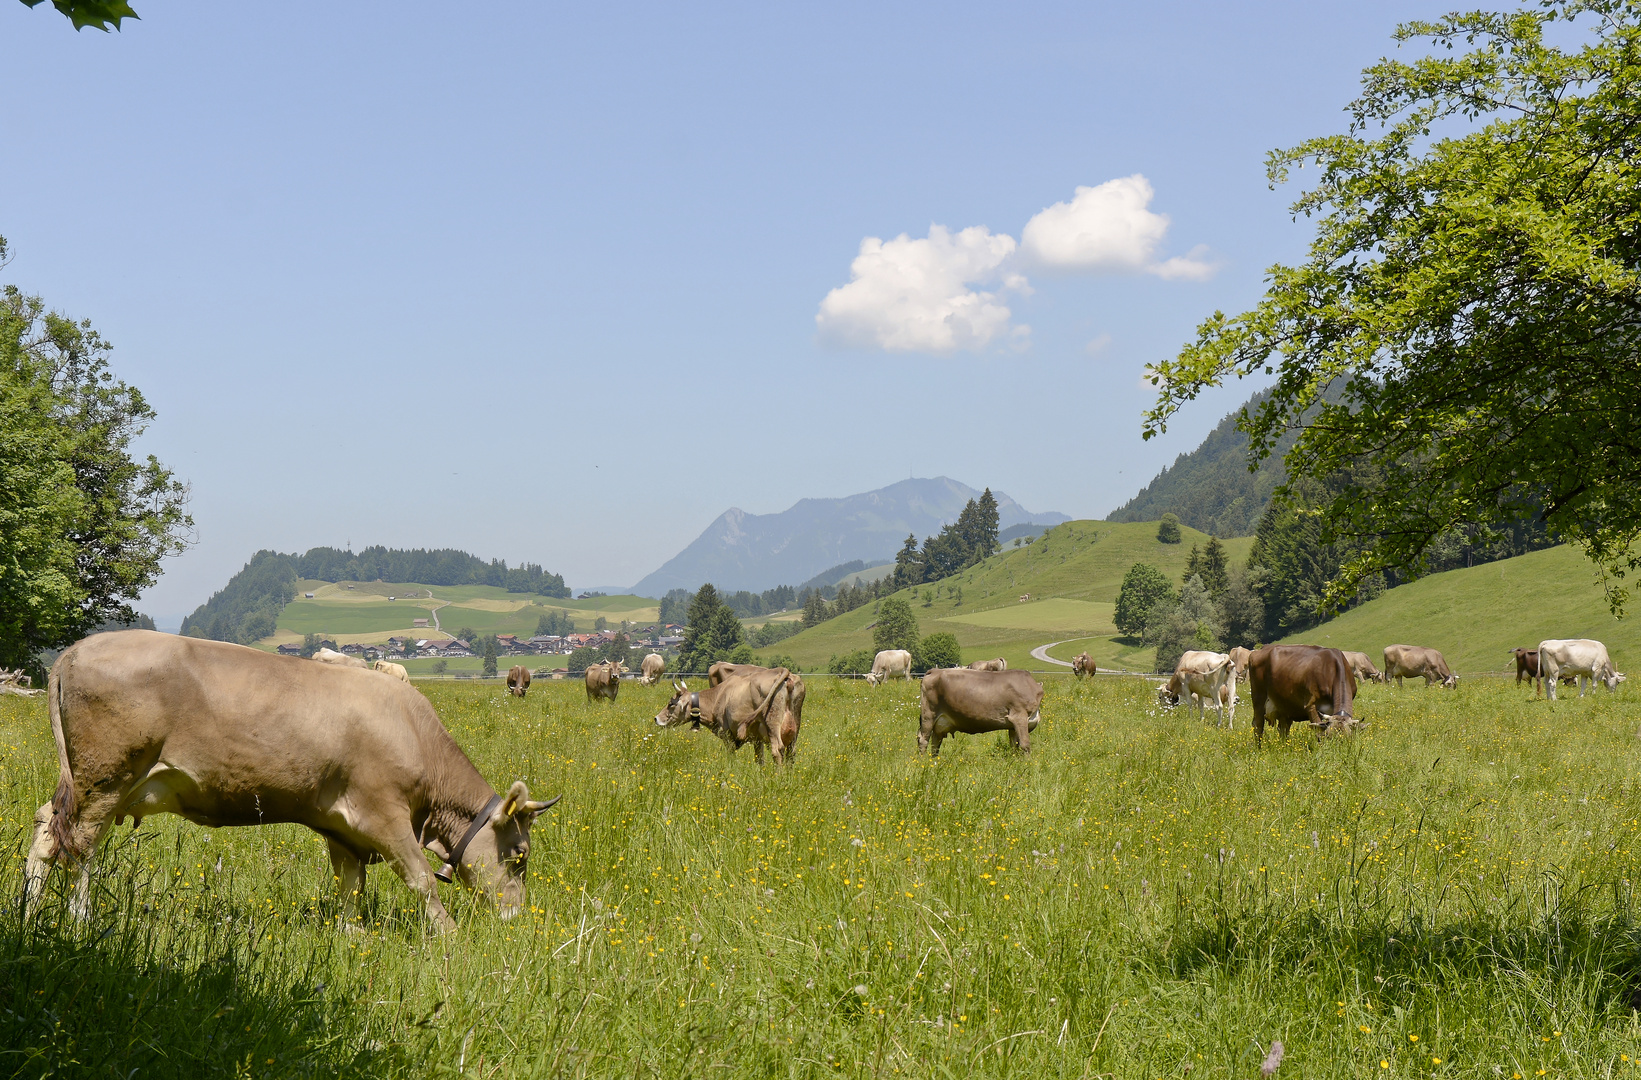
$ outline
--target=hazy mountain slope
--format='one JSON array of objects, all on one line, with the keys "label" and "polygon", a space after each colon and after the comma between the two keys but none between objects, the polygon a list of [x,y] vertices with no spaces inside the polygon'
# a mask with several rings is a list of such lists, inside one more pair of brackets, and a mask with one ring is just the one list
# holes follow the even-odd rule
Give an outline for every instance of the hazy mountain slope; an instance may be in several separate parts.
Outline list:
[{"label": "hazy mountain slope", "polygon": [[[956,519],[964,504],[982,493],[948,477],[905,480],[879,490],[842,498],[804,499],[779,514],[753,515],[734,507],[723,514],[683,551],[638,583],[632,592],[657,597],[674,588],[694,589],[708,581],[723,589],[756,591],[807,580],[823,570],[858,558],[869,563],[892,558],[910,532],[921,539]],[[1070,520],[1062,513],[1030,513],[1001,491],[996,491],[1001,529],[1025,522],[1053,524]]]}]

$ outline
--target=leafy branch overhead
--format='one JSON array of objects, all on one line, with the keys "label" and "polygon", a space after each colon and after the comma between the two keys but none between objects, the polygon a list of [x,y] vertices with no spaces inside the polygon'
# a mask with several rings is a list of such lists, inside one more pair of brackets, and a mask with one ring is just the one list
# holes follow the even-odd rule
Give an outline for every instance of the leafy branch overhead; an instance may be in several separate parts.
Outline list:
[{"label": "leafy branch overhead", "polygon": [[[137,13],[123,0],[51,0],[57,11],[70,19],[77,31],[89,26],[106,31],[112,28],[119,31],[122,19],[139,19]],[[34,8],[45,0],[21,0],[25,5]]]},{"label": "leafy branch overhead", "polygon": [[[1276,375],[1269,398],[1242,418],[1252,465],[1264,460],[1292,427],[1301,431],[1286,461],[1290,489],[1299,476],[1326,483],[1329,499],[1310,508],[1327,540],[1350,548],[1323,602],[1346,604],[1364,580],[1381,571],[1420,574],[1436,539],[1459,528],[1484,538],[1540,517],[1553,535],[1580,543],[1607,571],[1609,602],[1619,610],[1629,595],[1615,580],[1641,565],[1632,547],[1641,534],[1641,453],[1632,418],[1641,410],[1641,187],[1636,184],[1636,148],[1641,145],[1641,11],[1619,0],[1560,0],[1526,12],[1458,14],[1399,27],[1399,42],[1428,41],[1436,54],[1411,61],[1384,60],[1366,70],[1347,131],[1269,155],[1268,174],[1273,187],[1309,166],[1318,178],[1291,208],[1317,224],[1307,262],[1270,269],[1267,294],[1253,310],[1232,317],[1218,311],[1199,327],[1197,341],[1154,369],[1160,399],[1145,418],[1144,435],[1154,437],[1186,402],[1230,377]],[[1565,50],[1545,42],[1546,31],[1557,21],[1572,22],[1582,44]]]}]

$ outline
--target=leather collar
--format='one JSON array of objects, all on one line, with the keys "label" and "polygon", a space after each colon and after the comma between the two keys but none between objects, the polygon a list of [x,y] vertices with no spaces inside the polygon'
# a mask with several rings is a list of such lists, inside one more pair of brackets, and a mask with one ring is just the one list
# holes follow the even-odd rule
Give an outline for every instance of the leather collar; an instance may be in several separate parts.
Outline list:
[{"label": "leather collar", "polygon": [[469,844],[488,821],[497,807],[502,803],[502,797],[498,794],[493,794],[479,814],[475,818],[464,836],[450,853],[444,865],[434,875],[437,879],[448,883],[453,881],[454,868],[459,865]]}]

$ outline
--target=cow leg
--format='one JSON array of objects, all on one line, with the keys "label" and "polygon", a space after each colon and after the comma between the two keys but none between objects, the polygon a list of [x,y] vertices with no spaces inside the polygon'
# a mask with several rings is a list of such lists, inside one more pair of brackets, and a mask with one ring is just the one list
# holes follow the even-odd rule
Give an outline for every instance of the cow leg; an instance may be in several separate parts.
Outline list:
[{"label": "cow leg", "polygon": [[932,739],[932,756],[938,756],[941,738],[936,733],[936,726],[939,713],[931,710],[926,702],[922,704],[918,737],[918,752],[930,751]]},{"label": "cow leg", "polygon": [[406,829],[402,835],[394,834],[395,838],[381,852],[383,857],[411,890],[423,899],[425,912],[433,930],[439,933],[446,933],[456,930],[456,925],[439,898],[434,877],[423,854],[423,848],[413,832]]},{"label": "cow leg", "polygon": [[25,917],[35,909],[43,897],[45,886],[58,857],[57,844],[50,834],[49,827],[53,812],[52,802],[47,802],[36,811],[32,838],[26,862],[22,903]]},{"label": "cow leg", "polygon": [[1016,710],[1011,712],[1008,717],[1010,728],[1011,742],[1024,754],[1029,754],[1030,750],[1030,736],[1029,736],[1031,716],[1021,711]]},{"label": "cow leg", "polygon": [[366,866],[363,861],[355,852],[327,836],[328,850],[334,876],[337,882],[341,906],[340,925],[351,927],[357,915],[359,902],[362,894]]}]

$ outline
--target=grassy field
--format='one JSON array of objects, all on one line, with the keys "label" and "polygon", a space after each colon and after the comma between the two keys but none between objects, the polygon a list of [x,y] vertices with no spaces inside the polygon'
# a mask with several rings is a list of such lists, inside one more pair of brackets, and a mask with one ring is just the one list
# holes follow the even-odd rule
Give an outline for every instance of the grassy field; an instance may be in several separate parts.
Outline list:
[{"label": "grassy field", "polygon": [[[653,727],[663,689],[623,685],[619,704],[589,707],[576,684],[539,685],[521,702],[493,683],[425,685],[444,721],[490,780],[566,796],[535,828],[528,913],[505,924],[444,887],[461,930],[432,939],[399,882],[378,865],[369,877],[364,934],[339,933],[323,843],[294,827],[210,831],[166,817],[114,833],[100,864],[92,923],[73,923],[55,894],[40,922],[24,928],[12,903],[0,912],[0,1072],[21,1076],[934,1077],[1254,1076],[1273,1039],[1287,1048],[1279,1077],[1627,1077],[1641,1072],[1641,924],[1634,887],[1641,832],[1635,759],[1641,714],[1635,686],[1552,707],[1500,680],[1477,680],[1452,693],[1366,688],[1357,711],[1372,723],[1357,736],[1320,743],[1307,735],[1256,750],[1246,726],[1228,732],[1155,710],[1146,681],[1112,676],[1089,684],[1053,678],[1029,758],[1004,749],[998,737],[953,737],[938,762],[915,755],[916,685],[812,679],[796,765],[763,770],[709,736]],[[0,886],[16,895],[26,825],[56,780],[44,704],[5,697],[0,700],[0,826],[11,839]]]},{"label": "grassy field", "polygon": [[[585,600],[545,598],[487,586],[428,586],[411,583],[336,583],[301,581],[298,597],[279,614],[277,633],[259,644],[269,648],[316,632],[341,642],[385,642],[389,637],[412,633],[430,637],[438,633],[432,626],[432,612],[436,608],[443,633],[452,634],[465,627],[481,633],[533,635],[541,616],[552,610],[569,612],[578,631],[593,631],[596,619],[604,617],[612,628],[624,620],[649,625],[659,617],[655,600],[633,596],[596,597]],[[428,628],[411,628],[413,618],[429,618]],[[302,594],[313,592],[312,600]]]},{"label": "grassy field", "polygon": [[[1151,562],[1176,581],[1182,575],[1191,546],[1207,544],[1208,535],[1182,527],[1183,543],[1169,546],[1156,541],[1156,523],[1117,524],[1094,521],[1074,521],[1057,526],[1030,546],[1011,547],[948,582],[899,593],[911,600],[923,634],[946,630],[957,635],[966,662],[1001,655],[1014,667],[1042,668],[1028,653],[1037,646],[1080,633],[1079,643],[1064,659],[1086,648],[1100,666],[1149,671],[1155,653],[1118,640],[1110,617],[1123,577],[1135,562]],[[781,642],[778,649],[806,667],[823,667],[830,656],[870,647],[874,605],[869,605]],[[1253,541],[1249,537],[1222,541],[1231,560],[1244,562]],[[1022,594],[1033,598],[1022,604]]]},{"label": "grassy field", "polygon": [[1641,662],[1641,620],[1615,618],[1608,608],[1593,565],[1575,547],[1562,546],[1503,561],[1446,572],[1404,585],[1315,629],[1289,639],[1366,652],[1378,665],[1384,646],[1396,643],[1437,647],[1455,671],[1515,671],[1513,647],[1535,648],[1543,639],[1589,637],[1605,642],[1618,669]]}]

